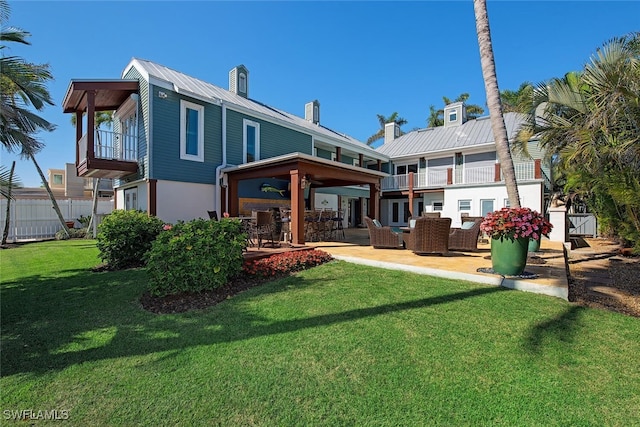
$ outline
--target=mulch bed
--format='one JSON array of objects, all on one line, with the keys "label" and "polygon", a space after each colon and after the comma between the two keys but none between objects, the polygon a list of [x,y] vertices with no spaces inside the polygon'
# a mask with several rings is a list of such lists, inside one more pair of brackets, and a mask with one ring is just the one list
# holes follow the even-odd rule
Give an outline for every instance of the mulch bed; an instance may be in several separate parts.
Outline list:
[{"label": "mulch bed", "polygon": [[226,284],[218,288],[211,290],[199,292],[184,292],[163,297],[154,296],[146,292],[140,297],[140,303],[145,310],[158,314],[163,314],[180,313],[192,310],[203,309],[213,306],[241,292],[274,280],[289,276],[291,274],[284,274],[266,279],[241,274],[231,280]]}]

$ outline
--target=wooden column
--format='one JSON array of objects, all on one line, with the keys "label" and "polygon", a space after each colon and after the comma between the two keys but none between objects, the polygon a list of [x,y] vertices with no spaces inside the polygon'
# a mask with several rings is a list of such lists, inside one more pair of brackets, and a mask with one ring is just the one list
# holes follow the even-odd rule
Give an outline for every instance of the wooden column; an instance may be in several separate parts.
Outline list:
[{"label": "wooden column", "polygon": [[379,158],[377,161],[377,170],[380,171],[381,171],[382,162]]},{"label": "wooden column", "polygon": [[359,166],[361,167],[365,167],[364,162],[364,156],[361,152],[359,155]]},{"label": "wooden column", "polygon": [[452,185],[453,183],[453,169],[451,168],[447,168],[447,185]]},{"label": "wooden column", "polygon": [[87,159],[95,159],[95,154],[94,150],[95,148],[94,144],[95,134],[95,91],[86,91],[87,101]]},{"label": "wooden column", "polygon": [[228,195],[228,202],[227,211],[231,217],[235,217],[239,216],[239,208],[238,189],[239,181],[230,174],[228,177],[228,185],[227,189]]},{"label": "wooden column", "polygon": [[542,179],[541,160],[539,159],[535,159],[534,162],[534,175],[535,179]]},{"label": "wooden column", "polygon": [[147,193],[147,211],[148,215],[153,216],[157,215],[157,179],[149,179],[147,186],[148,186]]},{"label": "wooden column", "polygon": [[336,160],[337,162],[341,162],[341,147],[336,147]]},{"label": "wooden column", "polygon": [[379,195],[378,197],[379,189],[379,184],[369,184],[369,210],[368,215],[370,218],[374,218],[379,219]]},{"label": "wooden column", "polygon": [[[82,111],[75,111],[76,123],[76,167],[80,164],[79,142],[82,138],[83,134],[82,117]],[[82,156],[86,156],[86,151]]]},{"label": "wooden column", "polygon": [[[302,177],[305,175],[298,170],[290,170],[291,184],[291,221],[290,225],[292,236],[292,244],[302,245],[305,243],[304,236],[304,214],[305,210],[304,201],[304,190],[301,186]],[[311,185],[308,182],[307,185]]]},{"label": "wooden column", "polygon": [[409,213],[413,218],[413,211],[414,189],[414,174],[413,172],[409,172],[408,181],[409,191],[408,189],[409,207]]}]

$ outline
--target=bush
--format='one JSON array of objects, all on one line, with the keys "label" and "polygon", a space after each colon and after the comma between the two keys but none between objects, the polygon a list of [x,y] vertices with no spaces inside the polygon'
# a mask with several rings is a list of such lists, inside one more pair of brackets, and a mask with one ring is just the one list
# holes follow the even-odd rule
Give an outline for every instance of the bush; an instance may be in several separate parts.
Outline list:
[{"label": "bush", "polygon": [[56,231],[55,238],[57,240],[66,240],[70,238],[83,238],[87,237],[87,234],[86,229],[75,229],[71,228],[73,229],[69,229],[69,237],[62,229],[57,232]]},{"label": "bush", "polygon": [[305,250],[303,251],[296,251],[277,254],[262,259],[245,261],[243,265],[243,272],[250,276],[254,276],[258,278],[266,278],[284,275],[292,272],[299,271],[325,263],[332,260],[332,256],[329,254],[320,250]]},{"label": "bush", "polygon": [[172,226],[166,225],[163,231],[153,243],[147,257],[147,271],[149,279],[148,288],[152,295],[163,296],[185,292],[196,292],[218,288],[227,283],[229,279],[241,272],[243,256],[242,252],[246,245],[246,235],[242,233],[240,220],[224,219],[220,221],[197,219],[189,222],[179,222]]},{"label": "bush", "polygon": [[97,246],[100,251],[100,258],[112,269],[119,269],[144,265],[144,255],[151,248],[151,244],[162,230],[163,223],[159,218],[150,216],[143,212],[131,210],[116,210],[104,217],[98,228]]}]

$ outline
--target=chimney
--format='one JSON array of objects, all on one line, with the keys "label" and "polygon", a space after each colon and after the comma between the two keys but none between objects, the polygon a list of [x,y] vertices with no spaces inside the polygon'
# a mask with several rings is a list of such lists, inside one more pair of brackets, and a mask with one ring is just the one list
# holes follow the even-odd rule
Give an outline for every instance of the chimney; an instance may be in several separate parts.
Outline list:
[{"label": "chimney", "polygon": [[459,126],[467,121],[466,112],[466,107],[464,102],[455,102],[444,107],[444,126],[447,127]]},{"label": "chimney", "polygon": [[305,120],[309,121],[315,124],[319,124],[320,120],[320,105],[318,100],[315,100],[305,104]]},{"label": "chimney", "polygon": [[238,65],[232,69],[229,73],[229,91],[248,99],[248,69],[243,65]]},{"label": "chimney", "polygon": [[390,122],[385,124],[384,133],[384,144],[388,143],[400,136],[400,128],[398,124],[394,122]]}]

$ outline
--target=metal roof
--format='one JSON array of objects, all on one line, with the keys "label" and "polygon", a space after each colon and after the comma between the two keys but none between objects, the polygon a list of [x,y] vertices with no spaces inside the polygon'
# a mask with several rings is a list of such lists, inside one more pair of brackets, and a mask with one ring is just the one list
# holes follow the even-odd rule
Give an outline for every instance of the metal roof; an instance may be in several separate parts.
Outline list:
[{"label": "metal roof", "polygon": [[[442,126],[416,130],[405,134],[377,148],[377,151],[392,158],[426,154],[434,152],[466,148],[487,144],[494,143],[489,115],[465,122],[461,125],[448,127]],[[517,113],[505,113],[504,118],[509,140],[513,140],[519,128],[524,122],[524,116]]]},{"label": "metal roof", "polygon": [[286,112],[258,101],[245,98],[230,91],[159,64],[139,58],[134,58],[123,72],[123,78],[132,66],[139,70],[147,80],[154,84],[163,85],[183,94],[217,104],[221,100],[228,104],[246,109],[275,120],[287,125],[318,137],[340,142],[345,144],[346,148],[350,148],[358,153],[362,153],[374,158],[386,159],[386,157],[362,142],[349,136],[330,129],[322,125],[317,125],[298,116]]}]

